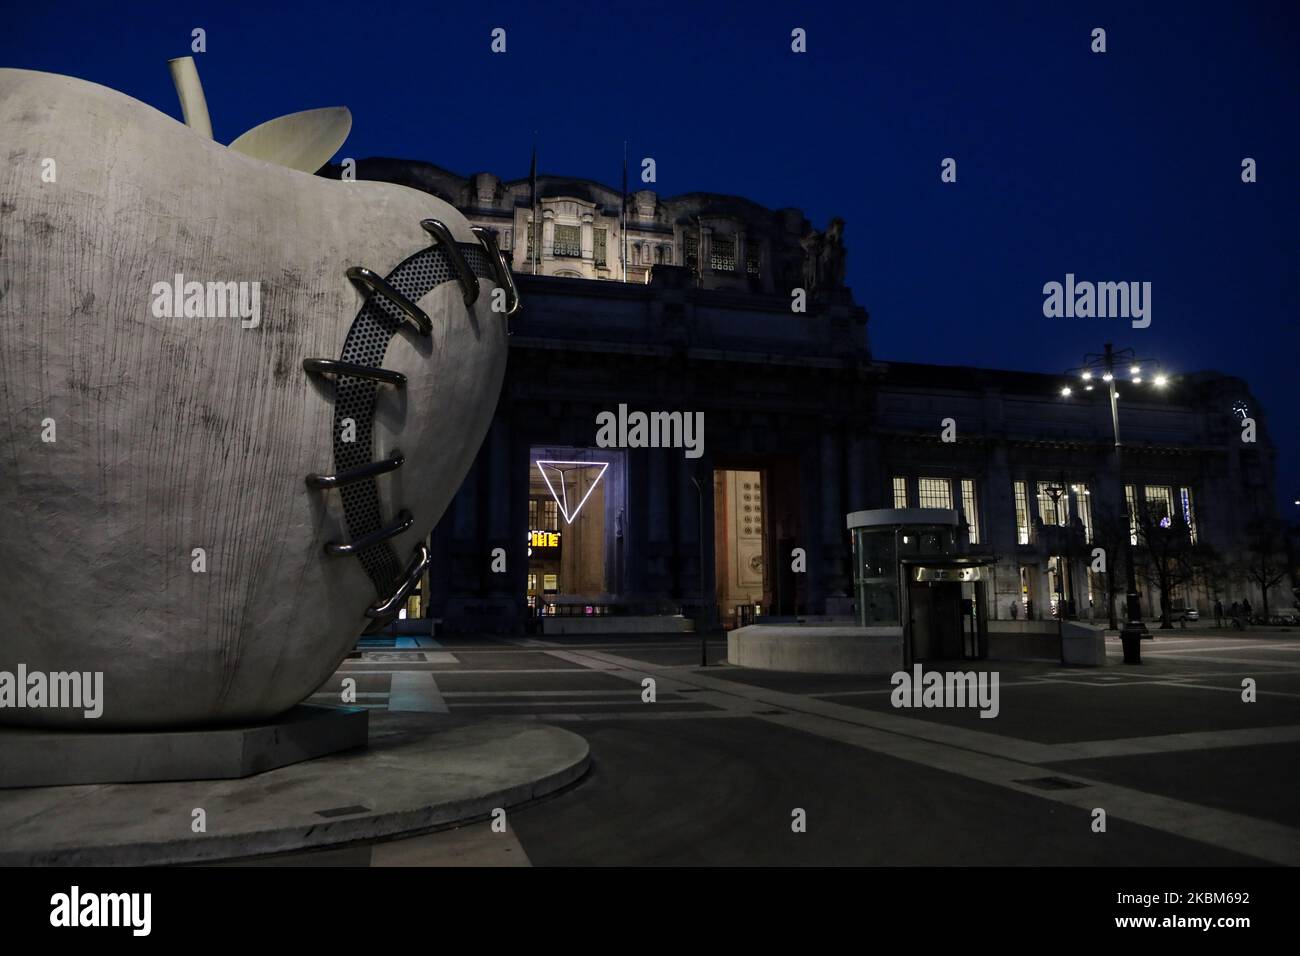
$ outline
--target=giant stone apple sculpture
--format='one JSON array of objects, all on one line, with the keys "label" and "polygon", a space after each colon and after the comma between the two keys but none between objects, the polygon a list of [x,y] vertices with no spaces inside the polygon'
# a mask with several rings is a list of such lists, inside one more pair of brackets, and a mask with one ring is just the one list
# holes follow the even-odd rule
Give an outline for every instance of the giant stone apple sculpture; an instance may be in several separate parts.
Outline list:
[{"label": "giant stone apple sculpture", "polygon": [[[71,77],[0,69],[0,504],[0,672],[103,672],[103,715],[92,721],[75,709],[0,708],[0,723],[79,729],[154,728],[257,721],[285,711],[326,681],[364,630],[391,620],[429,561],[423,542],[465,476],[490,423],[504,372],[508,314],[519,302],[495,243],[446,203],[413,189],[385,183],[330,181],[310,174],[338,145],[308,161],[281,136],[250,131],[243,151],[226,146],[119,92]],[[221,314],[223,290],[259,290],[260,316]],[[285,118],[289,134],[337,120],[338,110]]]}]

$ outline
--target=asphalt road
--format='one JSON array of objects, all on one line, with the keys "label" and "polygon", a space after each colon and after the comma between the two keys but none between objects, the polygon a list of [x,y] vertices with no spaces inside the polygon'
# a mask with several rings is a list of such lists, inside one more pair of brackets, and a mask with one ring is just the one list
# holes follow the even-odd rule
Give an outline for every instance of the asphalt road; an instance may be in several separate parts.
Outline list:
[{"label": "asphalt road", "polygon": [[[1067,670],[1056,665],[982,662],[977,669],[999,674],[999,716],[982,719],[974,709],[895,709],[888,678],[775,674],[717,664],[725,648],[715,640],[707,669],[700,667],[698,638],[666,635],[591,639],[442,638],[434,645],[373,650],[347,662],[316,699],[335,700],[342,677],[356,677],[364,706],[536,719],[567,727],[589,739],[593,768],[583,780],[558,796],[509,812],[506,834],[481,824],[391,842],[266,860],[274,864],[403,865],[1257,865],[1300,864],[1300,631],[1259,629],[1243,634],[1164,632],[1145,645],[1142,667],[1122,666],[1118,642],[1108,641],[1109,667]],[[432,672],[435,690],[421,697],[408,689],[412,672]],[[1257,701],[1241,700],[1245,677],[1257,682]],[[642,700],[646,677],[656,681],[655,702]],[[926,669],[971,670],[973,665],[955,662]],[[1105,832],[1095,832],[1098,809],[1105,812]],[[799,810],[807,824],[800,833],[791,826]]]}]

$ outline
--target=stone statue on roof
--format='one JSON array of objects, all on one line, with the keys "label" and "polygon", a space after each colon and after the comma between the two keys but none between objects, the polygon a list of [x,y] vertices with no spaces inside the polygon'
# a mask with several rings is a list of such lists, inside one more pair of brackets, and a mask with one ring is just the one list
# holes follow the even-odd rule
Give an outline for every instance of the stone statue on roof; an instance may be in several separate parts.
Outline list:
[{"label": "stone statue on roof", "polygon": [[821,233],[813,231],[799,241],[804,251],[803,274],[804,290],[810,294],[817,290],[820,284],[820,265],[822,260],[823,246],[823,238]]},{"label": "stone statue on roof", "polygon": [[843,219],[837,217],[832,219],[826,232],[821,255],[821,283],[827,289],[837,289],[842,288],[845,276],[845,252],[843,244],[843,232],[845,224]]},{"label": "stone statue on roof", "polygon": [[836,216],[830,223],[825,232],[812,231],[800,240],[804,255],[803,270],[804,287],[810,293],[828,294],[843,287],[845,275],[845,252],[842,239],[845,222]]}]

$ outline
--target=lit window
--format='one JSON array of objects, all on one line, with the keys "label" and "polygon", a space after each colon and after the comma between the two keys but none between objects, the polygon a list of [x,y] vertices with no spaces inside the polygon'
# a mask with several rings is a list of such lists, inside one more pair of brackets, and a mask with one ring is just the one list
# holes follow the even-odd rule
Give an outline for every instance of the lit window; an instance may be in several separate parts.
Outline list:
[{"label": "lit window", "polygon": [[1052,496],[1047,489],[1057,487],[1051,482],[1038,482],[1038,493],[1039,513],[1044,525],[1051,525],[1064,526],[1068,524],[1069,514],[1069,502],[1063,488],[1058,500],[1054,501]]},{"label": "lit window", "polygon": [[529,498],[529,507],[528,524],[530,529],[538,529],[538,499]]},{"label": "lit window", "polygon": [[1077,483],[1070,486],[1074,494],[1079,516],[1084,528],[1085,540],[1090,543],[1093,539],[1090,492],[1086,484]]},{"label": "lit window", "polygon": [[902,477],[893,477],[893,499],[895,508],[908,508],[907,486],[906,478]]},{"label": "lit window", "polygon": [[1145,486],[1144,493],[1148,516],[1151,521],[1158,524],[1174,516],[1173,500],[1171,490],[1168,486]]},{"label": "lit window", "polygon": [[974,480],[962,479],[961,487],[962,506],[966,521],[969,525],[969,539],[971,544],[978,544],[980,539],[979,534],[979,522],[975,494]]},{"label": "lit window", "polygon": [[544,507],[543,524],[540,530],[558,530],[558,506],[554,498],[543,502]]},{"label": "lit window", "polygon": [[1133,546],[1138,544],[1138,521],[1135,489],[1133,485],[1125,485],[1126,506],[1129,514],[1130,534],[1130,542]]},{"label": "lit window", "polygon": [[1023,545],[1030,544],[1030,525],[1026,482],[1022,481],[1013,482],[1016,512],[1017,534],[1017,543]]},{"label": "lit window", "polygon": [[923,508],[935,508],[952,509],[951,485],[949,479],[935,478],[918,478],[919,506]]},{"label": "lit window", "polygon": [[557,224],[554,229],[553,255],[557,257],[581,257],[581,227],[579,226]]},{"label": "lit window", "polygon": [[593,230],[594,250],[594,260],[596,265],[604,267],[607,263],[607,230],[603,228]]},{"label": "lit window", "polygon": [[714,271],[731,272],[735,271],[736,263],[736,245],[734,236],[725,236],[714,234],[711,245],[711,267]]},{"label": "lit window", "polygon": [[1193,503],[1192,490],[1183,486],[1180,490],[1180,501],[1182,509],[1183,518],[1189,529],[1191,543],[1197,543],[1197,534]]}]

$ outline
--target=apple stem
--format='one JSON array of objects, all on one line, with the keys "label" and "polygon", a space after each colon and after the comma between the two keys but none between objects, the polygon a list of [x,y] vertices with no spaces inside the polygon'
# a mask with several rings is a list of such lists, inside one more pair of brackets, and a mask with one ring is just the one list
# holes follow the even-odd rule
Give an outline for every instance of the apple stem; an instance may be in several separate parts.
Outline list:
[{"label": "apple stem", "polygon": [[213,139],[213,132],[202,86],[193,57],[186,56],[168,60],[172,78],[179,97],[186,125],[207,139]]}]

